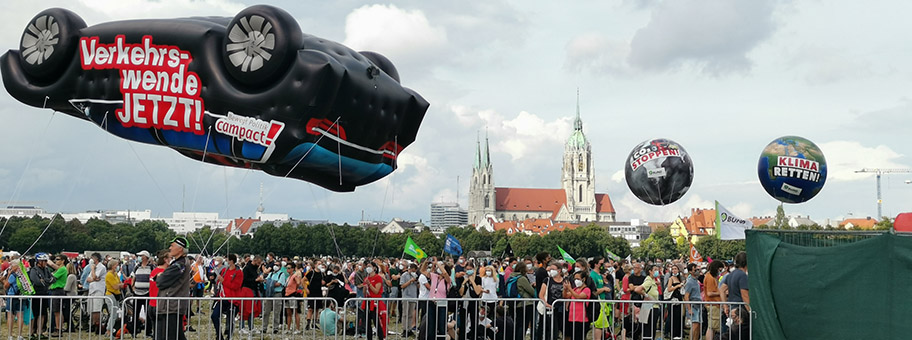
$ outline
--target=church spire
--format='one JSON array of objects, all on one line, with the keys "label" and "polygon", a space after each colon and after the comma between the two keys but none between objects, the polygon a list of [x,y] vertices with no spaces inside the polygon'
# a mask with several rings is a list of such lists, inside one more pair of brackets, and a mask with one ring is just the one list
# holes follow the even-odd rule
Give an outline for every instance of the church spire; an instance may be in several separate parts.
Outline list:
[{"label": "church spire", "polygon": [[487,130],[486,128],[486,134],[483,159],[483,164],[486,168],[490,163],[490,157],[489,142]]},{"label": "church spire", "polygon": [[481,153],[480,138],[477,132],[476,139],[476,148],[474,164],[474,168],[476,169],[480,169],[481,167]]},{"label": "church spire", "polygon": [[577,90],[576,115],[574,123],[574,129],[577,131],[582,131],[582,123],[580,115],[579,94],[579,88],[577,88]]}]

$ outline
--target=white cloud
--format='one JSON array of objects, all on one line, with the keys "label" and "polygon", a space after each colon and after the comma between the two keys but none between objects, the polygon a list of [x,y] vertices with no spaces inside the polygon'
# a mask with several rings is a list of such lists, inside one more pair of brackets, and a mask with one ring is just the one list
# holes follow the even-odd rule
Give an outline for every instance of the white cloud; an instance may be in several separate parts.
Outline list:
[{"label": "white cloud", "polygon": [[614,41],[599,33],[588,33],[572,38],[565,47],[565,51],[566,55],[564,64],[564,68],[571,71],[579,72],[592,71],[590,72],[615,74],[628,72],[629,68],[625,59],[630,51],[630,45],[624,42]]},{"label": "white cloud", "polygon": [[729,208],[731,212],[732,212],[741,218],[750,218],[756,215],[752,215],[752,205],[744,202],[740,202],[735,205]]},{"label": "white cloud", "polygon": [[620,183],[625,181],[626,179],[625,174],[625,170],[621,169],[612,174],[611,179],[613,181],[617,183]]},{"label": "white cloud", "polygon": [[487,133],[497,137],[491,146],[492,152],[504,152],[510,155],[512,161],[522,159],[536,152],[546,145],[563,145],[572,130],[570,117],[563,117],[550,121],[546,121],[537,115],[524,111],[519,112],[514,118],[508,119],[494,110],[478,110],[463,106],[451,106],[451,111],[464,126],[474,126],[485,129]]},{"label": "white cloud", "polygon": [[662,71],[674,68],[690,63],[698,69],[708,74],[719,75],[731,72],[743,72],[749,70],[752,64],[747,54],[770,36],[775,29],[773,21],[774,0],[681,0],[679,1],[664,1],[654,8],[650,22],[636,33],[631,42],[631,50],[628,61],[635,68],[646,70]]},{"label": "white cloud", "polygon": [[432,56],[447,44],[447,33],[444,27],[431,25],[423,10],[409,10],[401,9],[393,5],[377,5],[364,5],[352,11],[346,18],[344,44],[356,50],[369,50],[381,53],[397,63],[407,63],[424,60]]},{"label": "white cloud", "polygon": [[872,147],[865,146],[856,141],[831,141],[831,142],[818,144],[827,161],[827,170],[828,168],[827,180],[844,181],[864,180],[873,174],[867,173],[855,173],[855,171],[865,168],[879,168],[883,169],[896,168],[909,168],[909,166],[897,163],[896,160],[903,156],[885,145],[879,145]]}]

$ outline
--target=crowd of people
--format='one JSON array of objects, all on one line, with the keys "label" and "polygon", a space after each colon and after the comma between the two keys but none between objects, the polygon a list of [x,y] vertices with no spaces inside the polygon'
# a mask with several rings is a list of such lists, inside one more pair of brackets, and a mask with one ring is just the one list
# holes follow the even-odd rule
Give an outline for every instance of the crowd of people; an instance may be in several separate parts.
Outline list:
[{"label": "crowd of people", "polygon": [[[300,334],[308,329],[328,335],[343,334],[383,339],[390,333],[423,339],[482,340],[506,340],[605,339],[736,339],[749,338],[749,303],[746,253],[738,253],[733,262],[687,263],[683,260],[619,261],[600,257],[567,261],[542,253],[530,258],[476,259],[461,257],[431,257],[420,260],[378,258],[362,259],[279,257],[270,252],[264,255],[188,256],[187,239],[177,236],[167,248],[153,255],[146,251],[122,258],[104,257],[97,253],[73,259],[40,253],[26,260],[16,254],[2,259],[2,279],[8,298],[4,300],[10,338],[25,326],[35,339],[54,337],[80,328],[79,320],[74,320],[71,305],[78,302],[89,317],[87,331],[119,337],[128,333],[157,339],[186,339],[185,332],[194,331],[190,318],[207,312],[218,340],[231,339],[237,326],[239,334]],[[204,312],[201,300],[188,297],[215,297]],[[133,296],[132,303],[121,303],[126,296]],[[89,297],[82,300],[70,298],[82,295]],[[744,302],[734,306],[721,302]],[[721,304],[692,303],[702,301]]]}]

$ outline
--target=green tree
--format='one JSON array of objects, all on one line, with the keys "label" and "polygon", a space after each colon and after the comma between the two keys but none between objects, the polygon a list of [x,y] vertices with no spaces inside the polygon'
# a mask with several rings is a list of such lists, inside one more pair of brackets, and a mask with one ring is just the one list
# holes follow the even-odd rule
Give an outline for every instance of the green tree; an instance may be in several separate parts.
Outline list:
[{"label": "green tree", "polygon": [[677,258],[679,255],[676,245],[668,230],[657,230],[641,243],[640,247],[633,249],[633,256],[642,259],[664,259]]},{"label": "green tree", "polygon": [[777,207],[777,211],[774,220],[773,226],[777,229],[784,229],[789,227],[788,223],[788,219],[785,214],[782,202],[781,204]]},{"label": "green tree", "polygon": [[889,230],[893,228],[893,221],[888,217],[884,217],[874,225],[873,229],[876,230]]}]

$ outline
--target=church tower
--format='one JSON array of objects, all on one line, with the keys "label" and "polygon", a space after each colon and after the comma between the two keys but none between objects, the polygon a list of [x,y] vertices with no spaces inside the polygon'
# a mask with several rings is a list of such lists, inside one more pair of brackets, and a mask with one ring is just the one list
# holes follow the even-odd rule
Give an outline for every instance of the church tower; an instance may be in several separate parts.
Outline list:
[{"label": "church tower", "polygon": [[579,99],[579,90],[577,96],[576,116],[574,122],[574,129],[565,146],[565,151],[563,159],[562,178],[562,187],[566,194],[567,210],[572,220],[582,222],[592,222],[597,221],[597,209],[595,197],[595,186],[594,165],[592,161],[590,144],[583,131],[583,124],[580,116]]},{"label": "church tower", "polygon": [[483,151],[479,141],[476,141],[476,148],[475,159],[469,193],[469,224],[477,224],[488,215],[493,215],[495,211],[495,192],[493,180],[493,168],[490,159],[489,141],[486,135]]}]

